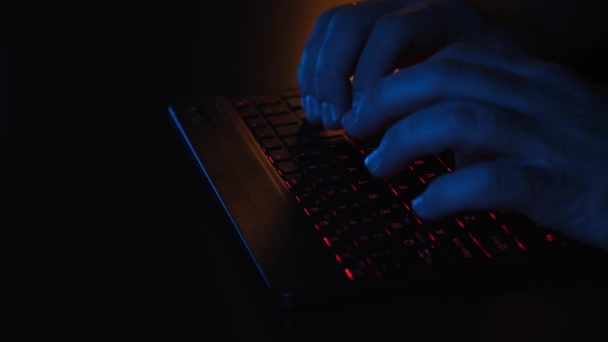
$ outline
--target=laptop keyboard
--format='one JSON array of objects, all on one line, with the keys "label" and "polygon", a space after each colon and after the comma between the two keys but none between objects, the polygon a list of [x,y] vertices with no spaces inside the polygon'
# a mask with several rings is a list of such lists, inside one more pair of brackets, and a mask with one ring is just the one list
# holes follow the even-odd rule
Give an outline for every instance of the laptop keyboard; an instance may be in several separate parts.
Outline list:
[{"label": "laptop keyboard", "polygon": [[377,146],[378,140],[353,141],[340,130],[328,130],[310,125],[306,120],[300,101],[300,94],[294,92],[276,96],[234,97],[232,103],[289,190],[300,204],[304,213],[312,219],[311,229],[318,231],[319,240],[329,248],[346,276],[352,281],[388,277],[402,277],[425,270],[438,271],[456,266],[473,267],[507,264],[515,260],[526,260],[533,256],[544,258],[563,254],[574,243],[555,232],[541,227],[519,216],[503,212],[479,212],[454,215],[437,221],[424,222],[411,210],[411,201],[436,177],[452,171],[454,167],[450,153],[434,155],[412,161],[401,175],[388,179],[376,179],[369,174],[363,163],[365,156]]}]

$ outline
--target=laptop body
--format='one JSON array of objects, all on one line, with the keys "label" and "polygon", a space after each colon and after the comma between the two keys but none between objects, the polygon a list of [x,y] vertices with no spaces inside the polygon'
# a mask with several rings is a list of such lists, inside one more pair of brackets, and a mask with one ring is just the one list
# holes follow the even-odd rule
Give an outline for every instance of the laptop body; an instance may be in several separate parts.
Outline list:
[{"label": "laptop body", "polygon": [[[520,272],[561,265],[588,256],[592,251],[552,231],[535,225],[513,214],[485,212],[456,215],[439,222],[422,222],[412,213],[407,201],[396,193],[388,194],[394,214],[391,220],[385,220],[376,213],[370,217],[378,217],[378,222],[367,222],[371,230],[350,223],[361,216],[357,209],[343,215],[335,213],[333,208],[319,215],[311,212],[316,206],[301,200],[302,193],[294,192],[300,184],[290,178],[295,174],[301,178],[314,177],[316,172],[308,170],[284,173],[277,165],[281,163],[273,160],[273,150],[265,151],[261,144],[262,139],[254,134],[235,103],[243,101],[243,97],[212,96],[173,105],[169,109],[171,120],[193,158],[194,163],[209,184],[230,221],[241,246],[246,252],[262,286],[282,307],[294,308],[341,300],[355,296],[402,291],[440,283],[501,278]],[[374,238],[379,231],[382,236],[372,243],[389,243],[400,252],[398,269],[393,269],[383,263],[387,256],[378,256],[375,250],[346,261],[350,254]],[[296,88],[279,93],[249,98],[295,99],[299,96]],[[491,224],[494,233],[484,236],[485,223]],[[331,131],[332,139],[343,133]],[[317,127],[312,129],[322,133],[327,130]],[[285,137],[299,139],[297,133]],[[510,249],[513,253],[503,253],[502,249]],[[295,123],[278,128],[295,127]],[[306,125],[305,117],[299,124]],[[425,161],[439,156],[428,156]],[[271,138],[282,139],[277,134]],[[326,189],[326,184],[317,188]]]},{"label": "laptop body", "polygon": [[[235,244],[243,251],[257,283],[277,306],[292,310],[380,294],[396,294],[431,286],[453,286],[458,283],[502,280],[530,271],[560,267],[587,258],[593,251],[553,232],[515,215],[489,212],[465,214],[436,223],[419,222],[407,204],[412,195],[404,196],[399,192],[404,183],[382,183],[396,196],[390,200],[404,233],[394,233],[394,221],[372,221],[373,232],[361,233],[362,227],[353,227],[330,207],[320,217],[312,213],[299,188],[308,184],[295,183],[291,176],[297,174],[316,179],[311,185],[320,192],[327,184],[319,186],[319,176],[309,168],[318,166],[296,158],[301,146],[292,146],[294,141],[307,141],[310,128],[319,142],[331,144],[337,140],[346,145],[372,144],[373,142],[353,142],[340,131],[328,132],[318,127],[309,127],[298,103],[299,91],[293,82],[271,90],[261,85],[259,89],[254,86],[240,93],[215,93],[172,103],[168,110],[171,121],[192,157],[194,167],[198,169],[230,222]],[[400,251],[398,268],[386,265],[384,256],[369,257],[365,252],[352,260],[346,260],[349,253],[377,235],[379,230],[381,239],[389,236],[393,247]],[[268,84],[277,85],[277,79],[295,79],[295,68],[268,72]],[[468,228],[473,225],[477,231],[484,228],[482,221],[489,222],[498,236],[487,235],[482,242]],[[444,164],[445,170],[450,168],[449,156],[427,156],[420,161]],[[517,230],[523,234],[532,228],[534,244],[513,234]],[[498,256],[506,238],[514,255]],[[286,116],[299,120],[275,125],[277,118]],[[301,50],[304,40],[294,40],[291,50]],[[279,149],[295,159],[279,159],[275,157]],[[269,140],[279,141],[280,147],[269,148],[263,144]],[[441,243],[440,231],[451,230],[459,236],[447,235]],[[281,169],[293,161],[297,171]],[[419,191],[421,174],[413,178]],[[480,223],[466,221],[476,214]],[[264,136],[257,135],[262,128],[268,128]],[[275,58],[281,58],[275,52],[267,51]],[[333,229],[323,226],[329,220]],[[246,74],[240,74],[241,80],[248,78]],[[355,179],[349,179],[347,183],[354,185]],[[255,127],[256,121],[266,127]],[[344,240],[352,246],[344,248]],[[378,217],[380,209],[371,216]],[[284,66],[290,63],[276,63]]]}]

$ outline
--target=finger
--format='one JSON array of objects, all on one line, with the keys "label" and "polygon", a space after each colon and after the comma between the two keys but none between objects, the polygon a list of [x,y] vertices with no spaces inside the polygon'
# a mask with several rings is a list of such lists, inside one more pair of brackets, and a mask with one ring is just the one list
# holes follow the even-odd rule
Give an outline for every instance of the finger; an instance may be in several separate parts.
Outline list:
[{"label": "finger", "polygon": [[298,77],[306,110],[312,121],[322,120],[324,124],[330,128],[339,128],[341,115],[350,108],[352,91],[350,80],[360,53],[367,39],[375,21],[384,14],[397,8],[402,5],[400,1],[365,1],[351,5],[343,5],[326,12],[319,17],[303,53],[301,62],[298,71]]},{"label": "finger", "polygon": [[424,56],[428,56],[458,39],[466,41],[475,40],[475,35],[488,30],[482,15],[478,14],[472,6],[466,6],[464,2],[450,3],[446,5],[437,5],[430,2],[423,2],[388,14],[379,19],[372,31],[358,62],[353,79],[353,91],[355,98],[378,81],[398,69],[404,67],[402,61],[406,59],[421,60]]},{"label": "finger", "polygon": [[456,99],[488,103],[503,107],[519,113],[532,114],[558,112],[565,105],[562,93],[549,89],[542,84],[506,70],[449,59],[434,59],[403,70],[385,78],[374,86],[366,91],[356,107],[343,117],[342,124],[348,134],[354,137],[363,137],[377,132],[387,124],[431,104]]},{"label": "finger", "polygon": [[548,86],[570,92],[572,83],[575,78],[567,73],[563,68],[556,64],[536,59],[522,53],[522,49],[518,47],[504,47],[489,49],[479,44],[468,44],[456,43],[448,46],[430,57],[430,60],[445,59],[451,59],[469,63],[476,64],[508,71],[518,75],[533,79]]},{"label": "finger", "polygon": [[469,152],[459,152],[454,155],[454,163],[456,168],[463,168],[470,165],[486,161],[490,161],[495,160],[497,156],[490,152],[474,151],[476,152],[467,151]]},{"label": "finger", "polygon": [[498,106],[482,103],[475,103],[464,101],[449,101],[430,106],[402,119],[390,127],[386,132],[377,148],[366,158],[365,163],[371,174],[377,177],[385,177],[397,174],[416,158],[440,153],[447,150],[452,150],[456,153],[462,151],[484,155],[500,155],[521,158],[525,160],[530,159],[542,153],[543,146],[524,124],[520,119],[520,115]]},{"label": "finger", "polygon": [[413,208],[422,219],[430,220],[461,212],[480,210],[497,209],[513,211],[532,217],[544,216],[543,212],[551,209],[543,206],[545,202],[547,190],[551,188],[551,178],[544,169],[529,165],[502,161],[476,164],[435,178],[421,195],[412,202]]},{"label": "finger", "polygon": [[313,86],[312,77],[309,76],[316,65],[317,55],[321,45],[324,41],[325,33],[331,19],[338,8],[332,8],[319,16],[316,20],[302,54],[298,71],[298,81],[302,96],[302,105],[306,113],[308,122],[315,124],[320,123],[320,110],[318,102],[313,104]]}]

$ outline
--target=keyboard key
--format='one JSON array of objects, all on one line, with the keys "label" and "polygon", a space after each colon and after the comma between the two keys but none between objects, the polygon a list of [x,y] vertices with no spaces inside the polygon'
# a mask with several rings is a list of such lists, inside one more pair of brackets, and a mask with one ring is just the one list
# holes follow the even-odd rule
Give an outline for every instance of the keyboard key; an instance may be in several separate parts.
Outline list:
[{"label": "keyboard key", "polygon": [[249,128],[253,129],[257,128],[266,127],[266,122],[263,118],[259,117],[253,117],[246,119],[246,121],[245,121]]},{"label": "keyboard key", "polygon": [[261,139],[274,137],[274,134],[272,130],[271,129],[267,127],[262,127],[264,128],[257,128],[252,130],[252,132],[256,138]]},{"label": "keyboard key", "polygon": [[262,115],[266,116],[279,115],[277,114],[289,113],[290,111],[286,104],[282,103],[273,103],[275,104],[271,104],[260,106],[260,110],[262,114]]},{"label": "keyboard key", "polygon": [[295,157],[298,161],[303,161],[320,158],[325,157],[326,153],[318,146],[305,146],[301,147],[296,147],[292,149]]},{"label": "keyboard key", "polygon": [[294,162],[290,161],[280,161],[282,162],[278,162],[275,164],[279,172],[283,175],[296,172],[300,170],[299,169],[298,167]]},{"label": "keyboard key", "polygon": [[290,97],[286,98],[286,100],[291,109],[295,109],[294,110],[302,108],[301,101],[301,97],[299,96],[293,96],[295,97]]},{"label": "keyboard key", "polygon": [[335,130],[323,129],[325,130],[321,130],[318,134],[321,138],[327,139],[336,137],[340,137],[344,135],[344,131],[342,130]]},{"label": "keyboard key", "polygon": [[270,150],[277,149],[282,147],[282,144],[278,139],[274,138],[265,138],[260,141],[261,146],[266,150]]},{"label": "keyboard key", "polygon": [[276,149],[268,152],[268,155],[272,160],[275,163],[280,161],[291,160],[292,158],[291,154],[287,151],[284,149]]},{"label": "keyboard key", "polygon": [[457,263],[469,262],[480,262],[489,256],[468,234],[463,234],[458,236],[450,236],[449,239],[440,245],[442,249],[451,259]]},{"label": "keyboard key", "polygon": [[292,113],[288,113],[286,114],[281,114],[269,117],[268,120],[269,124],[273,126],[277,126],[300,123],[300,120],[296,115]]},{"label": "keyboard key", "polygon": [[282,103],[282,99],[281,98],[277,96],[267,95],[262,95],[258,96],[255,96],[251,97],[251,101],[256,104],[261,106],[273,104]]},{"label": "keyboard key", "polygon": [[313,145],[316,143],[316,139],[312,135],[306,134],[299,134],[301,135],[283,137],[282,139],[283,141],[288,147],[293,148],[309,146]]},{"label": "keyboard key", "polygon": [[254,107],[250,106],[246,107],[238,108],[238,112],[241,118],[246,119],[248,118],[257,117],[260,113],[258,109]]},{"label": "keyboard key", "polygon": [[282,137],[293,136],[298,135],[302,132],[302,128],[301,125],[295,124],[290,124],[292,125],[288,125],[276,127],[276,131],[279,136]]},{"label": "keyboard key", "polygon": [[251,99],[250,99],[247,97],[236,97],[231,99],[232,104],[236,107],[239,108],[250,106],[252,103]]},{"label": "keyboard key", "polygon": [[294,111],[295,115],[301,120],[305,120],[307,118],[306,114],[303,109],[299,109]]}]

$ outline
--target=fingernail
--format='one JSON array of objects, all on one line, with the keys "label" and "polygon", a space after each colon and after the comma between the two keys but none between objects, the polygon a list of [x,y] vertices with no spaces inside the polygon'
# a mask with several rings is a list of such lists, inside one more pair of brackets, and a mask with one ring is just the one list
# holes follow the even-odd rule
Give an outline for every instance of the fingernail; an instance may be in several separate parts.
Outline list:
[{"label": "fingernail", "polygon": [[334,105],[328,102],[322,102],[321,105],[321,117],[322,115],[324,125],[328,127],[332,127],[340,123],[340,117],[336,108]]},{"label": "fingernail", "polygon": [[350,132],[354,126],[356,122],[356,116],[355,114],[352,110],[343,115],[343,116],[341,120],[342,127],[348,132]]},{"label": "fingernail", "polygon": [[302,104],[305,111],[307,117],[309,122],[313,123],[317,121],[319,116],[319,112],[318,103],[316,106],[316,100],[313,96],[309,95],[306,95],[303,100]]},{"label": "fingernail", "polygon": [[331,118],[330,117],[330,104],[327,102],[322,102],[321,105],[321,113],[320,113],[323,124],[327,127],[330,122]]},{"label": "fingernail", "polygon": [[312,116],[311,107],[311,100],[312,100],[310,95],[305,95],[302,102],[303,107],[305,110],[305,112],[308,117]]},{"label": "fingernail", "polygon": [[308,106],[309,108],[308,104],[307,99],[308,101],[308,96],[302,96],[301,99],[301,104],[305,112],[308,112]]},{"label": "fingernail", "polygon": [[340,118],[339,114],[334,106],[330,104],[330,114],[332,122],[334,122],[334,123],[340,120]]},{"label": "fingernail", "polygon": [[421,196],[419,196],[412,200],[412,207],[416,213],[417,212],[420,216],[421,205],[422,207],[423,197]]},{"label": "fingernail", "polygon": [[368,170],[371,172],[377,167],[378,153],[378,152],[379,151],[375,150],[372,152],[365,158],[364,163]]},{"label": "fingernail", "polygon": [[317,118],[321,115],[321,111],[320,104],[316,97],[312,96],[310,98],[310,110],[313,116],[313,117]]},{"label": "fingernail", "polygon": [[353,94],[353,96],[352,107],[355,108],[357,107],[361,98],[362,94],[362,92],[360,91],[358,91]]}]

